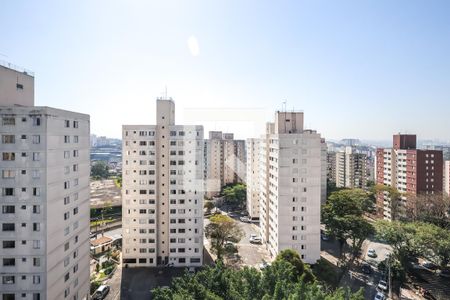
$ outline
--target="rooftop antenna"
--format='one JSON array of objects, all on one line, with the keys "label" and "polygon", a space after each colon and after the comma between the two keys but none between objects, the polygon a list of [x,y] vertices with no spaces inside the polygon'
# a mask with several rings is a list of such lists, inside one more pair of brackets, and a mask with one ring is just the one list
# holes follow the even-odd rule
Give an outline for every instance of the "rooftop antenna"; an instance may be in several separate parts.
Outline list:
[{"label": "rooftop antenna", "polygon": [[282,111],[286,112],[286,105],[287,101],[285,99],[282,103]]},{"label": "rooftop antenna", "polygon": [[168,99],[167,96],[167,84],[165,87],[165,99],[167,100]]}]

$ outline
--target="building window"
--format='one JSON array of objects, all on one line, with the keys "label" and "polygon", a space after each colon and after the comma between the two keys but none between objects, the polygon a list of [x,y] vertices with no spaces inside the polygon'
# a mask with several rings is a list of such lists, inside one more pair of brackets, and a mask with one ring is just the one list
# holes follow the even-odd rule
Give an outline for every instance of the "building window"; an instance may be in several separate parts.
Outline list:
[{"label": "building window", "polygon": [[4,152],[3,151],[2,156],[3,161],[14,161],[15,159],[15,153],[13,152]]},{"label": "building window", "polygon": [[2,191],[2,195],[5,196],[14,196],[14,190],[15,192],[14,188],[3,188]]},{"label": "building window", "polygon": [[33,223],[33,231],[38,232],[40,231],[40,223]]},{"label": "building window", "polygon": [[40,135],[33,135],[32,138],[32,143],[35,144],[40,144]]},{"label": "building window", "polygon": [[33,126],[40,126],[41,124],[41,118],[36,116],[33,116],[32,118],[33,122]]},{"label": "building window", "polygon": [[15,176],[15,171],[13,170],[2,170],[2,178],[6,179],[10,178],[14,178]]},{"label": "building window", "polygon": [[2,277],[2,283],[5,284],[15,284],[15,276],[9,275],[7,275]]},{"label": "building window", "polygon": [[3,117],[2,119],[2,123],[4,126],[7,125],[15,125],[15,118],[13,117]]},{"label": "building window", "polygon": [[14,214],[15,212],[15,206],[13,205],[6,205],[2,206],[2,213],[5,214]]},{"label": "building window", "polygon": [[3,246],[3,249],[11,249],[15,248],[15,241],[11,240],[13,241],[4,241],[2,242]]},{"label": "building window", "polygon": [[5,144],[14,144],[15,142],[15,135],[2,135],[2,143]]},{"label": "building window", "polygon": [[77,121],[73,121],[73,128],[79,128],[79,122]]},{"label": "building window", "polygon": [[64,143],[70,143],[70,136],[69,135],[65,135],[64,138]]}]

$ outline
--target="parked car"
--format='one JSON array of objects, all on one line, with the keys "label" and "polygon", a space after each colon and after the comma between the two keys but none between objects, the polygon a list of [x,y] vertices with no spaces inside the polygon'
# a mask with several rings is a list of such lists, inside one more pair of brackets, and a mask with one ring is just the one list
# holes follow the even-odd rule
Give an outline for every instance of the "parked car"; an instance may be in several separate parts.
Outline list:
[{"label": "parked car", "polygon": [[384,300],[386,299],[384,294],[380,292],[377,292],[377,293],[374,298],[374,300]]},{"label": "parked car", "polygon": [[363,273],[368,275],[372,273],[373,269],[372,268],[369,264],[365,263],[361,266],[361,270]]},{"label": "parked car", "polygon": [[92,300],[101,300],[105,298],[108,293],[110,289],[111,288],[107,285],[100,285],[96,291],[95,292],[92,298],[94,299]]},{"label": "parked car", "polygon": [[376,258],[377,256],[376,251],[374,249],[370,248],[369,248],[367,252],[367,256],[372,258]]},{"label": "parked car", "polygon": [[329,236],[324,233],[321,234],[321,238],[323,241],[327,241],[331,238]]},{"label": "parked car", "polygon": [[256,236],[257,237],[250,238],[249,242],[255,244],[260,244],[262,243],[262,239],[261,238]]},{"label": "parked car", "polygon": [[167,264],[166,263],[165,267],[174,267],[174,263],[172,262]]},{"label": "parked car", "polygon": [[244,222],[249,223],[251,222],[251,218],[250,218],[247,216],[242,216],[244,217],[240,217],[240,221]]},{"label": "parked car", "polygon": [[195,273],[195,268],[193,267],[189,267],[187,272],[188,272],[189,275],[194,275]]},{"label": "parked car", "polygon": [[384,280],[380,280],[378,284],[377,288],[383,291],[387,291],[388,290],[388,286],[386,281]]},{"label": "parked car", "polygon": [[433,271],[438,269],[438,266],[431,262],[427,261],[426,261],[422,263],[422,266],[425,268],[429,270],[432,270]]},{"label": "parked car", "polygon": [[447,278],[450,278],[450,269],[444,269],[439,271],[439,276]]},{"label": "parked car", "polygon": [[260,270],[264,270],[266,268],[271,265],[271,264],[264,261],[263,262],[259,264],[259,268]]}]

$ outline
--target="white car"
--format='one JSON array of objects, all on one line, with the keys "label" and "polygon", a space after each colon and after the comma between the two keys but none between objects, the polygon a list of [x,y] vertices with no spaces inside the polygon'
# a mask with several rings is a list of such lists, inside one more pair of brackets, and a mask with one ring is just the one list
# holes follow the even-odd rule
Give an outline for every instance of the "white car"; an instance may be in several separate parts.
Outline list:
[{"label": "white car", "polygon": [[262,270],[263,270],[271,265],[272,264],[265,262],[263,262],[259,264],[259,269]]},{"label": "white car", "polygon": [[189,275],[194,275],[195,273],[195,268],[193,267],[189,267],[187,272],[188,272]]},{"label": "white car", "polygon": [[388,286],[386,281],[382,280],[380,280],[377,287],[381,290],[383,291],[387,291],[388,290]]},{"label": "white car", "polygon": [[249,240],[250,243],[259,244],[263,243],[262,242],[262,239],[260,237],[256,236],[251,236]]},{"label": "white car", "polygon": [[374,300],[384,300],[386,299],[383,293],[377,292],[377,293],[374,298]]},{"label": "white car", "polygon": [[367,256],[373,258],[377,257],[376,251],[374,249],[370,248],[369,250],[368,248],[367,255]]}]

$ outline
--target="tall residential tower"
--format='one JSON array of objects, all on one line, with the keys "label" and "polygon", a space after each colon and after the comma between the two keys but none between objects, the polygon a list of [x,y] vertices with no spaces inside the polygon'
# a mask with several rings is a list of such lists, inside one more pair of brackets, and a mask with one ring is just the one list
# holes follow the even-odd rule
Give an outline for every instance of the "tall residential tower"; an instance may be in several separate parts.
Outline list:
[{"label": "tall residential tower", "polygon": [[89,178],[90,172],[89,153],[90,149],[89,138],[90,121],[88,115],[52,108],[34,106],[34,77],[30,72],[5,64],[0,69],[0,129],[1,139],[0,148],[1,156],[0,173],[1,205],[0,224],[0,296],[3,300],[26,299],[88,299],[89,295]]},{"label": "tall residential tower", "polygon": [[[268,123],[266,133],[259,141],[259,150],[254,152],[259,154],[258,164],[255,168],[259,174],[259,180],[250,182],[248,189],[254,190],[253,182],[259,186],[261,236],[271,255],[275,256],[282,250],[290,248],[296,250],[306,263],[315,263],[320,257],[320,207],[326,196],[326,144],[316,131],[303,129],[303,112],[275,112],[275,123]],[[253,169],[248,171],[253,173]]]},{"label": "tall residential tower", "polygon": [[175,125],[175,103],[170,99],[157,99],[156,120],[157,125],[123,125],[123,185],[122,189],[123,213],[123,262],[126,267],[152,267],[168,265],[181,266],[201,266],[203,259],[203,199],[204,195],[203,172],[203,126],[191,126]]}]

